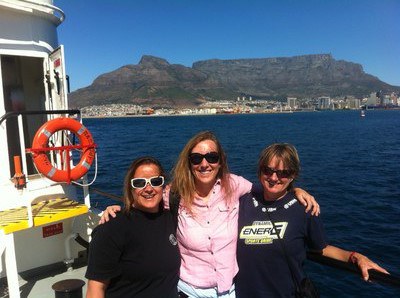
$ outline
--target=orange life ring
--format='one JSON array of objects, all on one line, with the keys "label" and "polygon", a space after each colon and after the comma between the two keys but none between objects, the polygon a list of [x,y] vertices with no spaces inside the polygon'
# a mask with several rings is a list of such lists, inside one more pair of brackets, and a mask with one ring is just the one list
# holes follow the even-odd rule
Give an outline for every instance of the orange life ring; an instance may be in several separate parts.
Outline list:
[{"label": "orange life ring", "polygon": [[[88,129],[78,121],[70,118],[58,118],[51,120],[42,125],[36,133],[34,137],[31,150],[33,153],[33,160],[39,172],[43,174],[50,179],[57,182],[69,182],[73,180],[77,180],[87,173],[95,157],[95,144],[92,136]],[[68,130],[77,135],[80,141],[80,146],[82,149],[81,159],[77,165],[69,170],[71,171],[59,169],[54,167],[46,154],[48,150],[42,150],[45,149],[49,149],[48,142],[51,135],[60,130]],[[71,146],[66,146],[67,149]]]}]

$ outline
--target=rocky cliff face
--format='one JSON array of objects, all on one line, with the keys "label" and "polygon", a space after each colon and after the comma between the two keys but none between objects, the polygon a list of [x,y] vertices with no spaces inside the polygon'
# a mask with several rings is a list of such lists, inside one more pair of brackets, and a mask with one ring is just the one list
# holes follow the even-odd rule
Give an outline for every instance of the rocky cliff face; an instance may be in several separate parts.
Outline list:
[{"label": "rocky cliff face", "polygon": [[126,65],[112,72],[99,76],[90,86],[76,91],[70,94],[71,107],[78,107],[114,103],[125,103],[144,104],[161,107],[180,107],[195,106],[206,100],[236,99],[237,96],[251,96],[255,98],[284,98],[288,96],[300,97],[333,96],[345,95],[364,96],[379,90],[388,91],[400,91],[400,87],[391,86],[364,72],[362,66],[351,62],[334,60],[330,54],[322,54],[280,58],[240,59],[234,60],[208,60],[195,62],[191,68],[180,65],[170,64],[164,59],[151,56],[143,56],[138,65]]}]

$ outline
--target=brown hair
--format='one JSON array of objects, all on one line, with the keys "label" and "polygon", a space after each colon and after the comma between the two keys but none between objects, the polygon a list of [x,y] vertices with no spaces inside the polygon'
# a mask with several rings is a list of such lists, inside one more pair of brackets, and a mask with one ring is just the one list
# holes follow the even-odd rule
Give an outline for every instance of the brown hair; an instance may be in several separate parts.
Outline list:
[{"label": "brown hair", "polygon": [[263,168],[269,164],[274,157],[283,162],[285,169],[290,170],[293,180],[288,186],[288,190],[292,190],[294,181],[298,177],[300,170],[300,162],[298,154],[296,149],[293,145],[286,143],[276,143],[269,146],[262,151],[259,158],[258,165],[258,177],[261,178],[263,174]]},{"label": "brown hair", "polygon": [[184,147],[179,156],[176,164],[173,170],[173,177],[171,185],[171,191],[179,195],[184,207],[191,213],[191,207],[196,193],[195,182],[195,178],[191,170],[191,165],[189,161],[189,156],[195,146],[201,142],[208,140],[212,141],[216,144],[219,155],[219,160],[220,168],[216,178],[221,178],[221,187],[224,193],[225,198],[230,198],[231,190],[229,172],[226,155],[220,143],[214,133],[210,131],[204,131],[197,134],[190,139]]},{"label": "brown hair", "polygon": [[[165,177],[165,172],[160,162],[156,159],[150,156],[146,156],[135,159],[130,166],[125,176],[124,181],[124,185],[123,189],[124,195],[124,207],[123,211],[128,215],[133,207],[132,204],[134,203],[134,199],[131,185],[131,181],[136,171],[140,166],[145,165],[156,165],[159,170],[159,175]],[[161,205],[163,202],[161,200]]]}]

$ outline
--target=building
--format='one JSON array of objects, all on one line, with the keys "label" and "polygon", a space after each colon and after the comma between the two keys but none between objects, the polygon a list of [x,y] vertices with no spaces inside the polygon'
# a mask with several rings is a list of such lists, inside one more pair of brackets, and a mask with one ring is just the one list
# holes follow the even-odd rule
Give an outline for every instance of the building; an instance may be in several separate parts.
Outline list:
[{"label": "building", "polygon": [[373,92],[372,92],[367,100],[366,105],[367,106],[375,106],[379,105],[380,101],[377,95],[377,93]]},{"label": "building", "polygon": [[318,98],[318,109],[329,109],[331,105],[331,101],[330,97],[324,96]]},{"label": "building", "polygon": [[352,97],[347,99],[347,107],[350,109],[359,109],[361,105],[360,100],[361,99],[354,98]]},{"label": "building", "polygon": [[297,108],[297,98],[291,97],[287,97],[287,106],[292,110],[296,110]]},{"label": "building", "polygon": [[398,97],[396,93],[392,92],[390,96],[390,100],[391,102],[394,106],[398,106]]}]

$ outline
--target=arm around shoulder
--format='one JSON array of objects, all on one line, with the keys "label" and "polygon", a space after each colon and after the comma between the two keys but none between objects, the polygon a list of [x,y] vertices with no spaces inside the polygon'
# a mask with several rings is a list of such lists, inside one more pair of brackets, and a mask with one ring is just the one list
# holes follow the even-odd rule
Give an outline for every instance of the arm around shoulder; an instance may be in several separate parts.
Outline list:
[{"label": "arm around shoulder", "polygon": [[110,205],[112,206],[108,206],[103,212],[100,219],[99,224],[103,224],[109,221],[110,220],[110,216],[114,218],[116,217],[116,213],[121,211],[121,206],[117,205]]},{"label": "arm around shoulder", "polygon": [[320,213],[320,207],[318,203],[313,196],[306,191],[300,188],[294,188],[294,192],[297,199],[300,203],[306,207],[305,211],[307,212],[311,210],[311,214],[317,217]]}]

